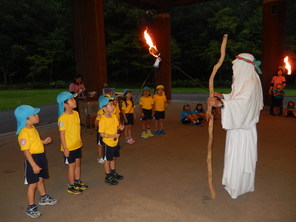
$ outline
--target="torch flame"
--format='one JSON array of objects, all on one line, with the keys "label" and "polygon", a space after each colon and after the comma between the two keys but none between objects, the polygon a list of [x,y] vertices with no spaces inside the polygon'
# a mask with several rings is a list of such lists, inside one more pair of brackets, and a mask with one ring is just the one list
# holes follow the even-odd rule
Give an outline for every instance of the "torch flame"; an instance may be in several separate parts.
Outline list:
[{"label": "torch flame", "polygon": [[290,75],[291,75],[291,66],[288,60],[289,59],[287,55],[284,59],[285,64],[285,68],[288,70],[287,74]]},{"label": "torch flame", "polygon": [[146,41],[146,42],[149,46],[149,53],[155,57],[159,57],[160,55],[160,54],[155,45],[154,45],[152,40],[146,29],[144,32],[144,37]]}]

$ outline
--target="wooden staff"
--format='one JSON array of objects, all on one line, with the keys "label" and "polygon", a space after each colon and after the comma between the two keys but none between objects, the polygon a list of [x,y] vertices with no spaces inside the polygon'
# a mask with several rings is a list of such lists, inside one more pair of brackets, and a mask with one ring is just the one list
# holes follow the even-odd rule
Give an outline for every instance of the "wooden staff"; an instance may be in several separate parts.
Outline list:
[{"label": "wooden staff", "polygon": [[[208,135],[209,133],[207,151],[208,149],[207,157],[208,177],[208,182],[211,194],[212,199],[215,199],[216,194],[212,181],[212,155],[213,135],[213,125],[214,119],[212,115],[212,106],[208,105],[207,112],[207,116],[209,120]],[[221,55],[219,60],[217,63],[213,68],[213,70],[209,79],[209,96],[213,98],[214,90],[214,78],[218,70],[222,64],[224,60],[225,56],[226,47],[228,35],[224,34],[220,50]]]}]

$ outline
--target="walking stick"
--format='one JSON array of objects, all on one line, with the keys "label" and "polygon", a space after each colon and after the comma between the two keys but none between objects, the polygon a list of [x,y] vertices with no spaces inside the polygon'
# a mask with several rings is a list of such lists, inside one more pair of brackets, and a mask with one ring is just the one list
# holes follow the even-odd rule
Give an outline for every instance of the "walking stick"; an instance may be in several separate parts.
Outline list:
[{"label": "walking stick", "polygon": [[[213,124],[214,120],[212,116],[212,106],[208,105],[207,112],[207,116],[209,120],[208,133],[208,135],[209,133],[207,151],[208,149],[207,158],[208,178],[208,182],[211,194],[212,199],[215,199],[216,195],[212,180],[212,155],[213,135]],[[224,34],[220,50],[221,55],[219,60],[215,66],[214,65],[213,70],[209,79],[209,96],[213,98],[214,90],[214,78],[218,70],[222,64],[224,60],[225,56],[226,47],[228,35]]]}]

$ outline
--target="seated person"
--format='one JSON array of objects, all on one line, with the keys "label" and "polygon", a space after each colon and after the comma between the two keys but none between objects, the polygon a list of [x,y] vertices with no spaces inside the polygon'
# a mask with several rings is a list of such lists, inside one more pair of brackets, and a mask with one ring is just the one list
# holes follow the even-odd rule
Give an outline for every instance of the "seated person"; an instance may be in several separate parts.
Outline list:
[{"label": "seated person", "polygon": [[284,116],[289,117],[287,116],[291,116],[296,117],[296,112],[295,105],[293,101],[289,101],[287,105],[287,107],[288,108],[284,109]]},{"label": "seated person", "polygon": [[205,122],[206,120],[206,114],[203,108],[203,106],[200,102],[198,105],[197,103],[195,110],[192,112],[197,115],[200,122]]},{"label": "seated person", "polygon": [[198,126],[202,124],[200,122],[197,115],[193,113],[190,109],[190,105],[188,104],[184,104],[183,106],[183,110],[181,114],[180,121],[181,119],[182,124],[188,124],[192,122],[193,124]]}]

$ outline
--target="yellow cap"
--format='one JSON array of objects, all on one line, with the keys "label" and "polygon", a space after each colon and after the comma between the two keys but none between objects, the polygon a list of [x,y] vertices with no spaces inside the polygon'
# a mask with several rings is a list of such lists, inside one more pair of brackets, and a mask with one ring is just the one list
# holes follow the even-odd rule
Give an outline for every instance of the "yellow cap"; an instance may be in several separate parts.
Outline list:
[{"label": "yellow cap", "polygon": [[164,86],[162,85],[157,85],[156,90],[162,88],[160,89],[164,89]]}]

